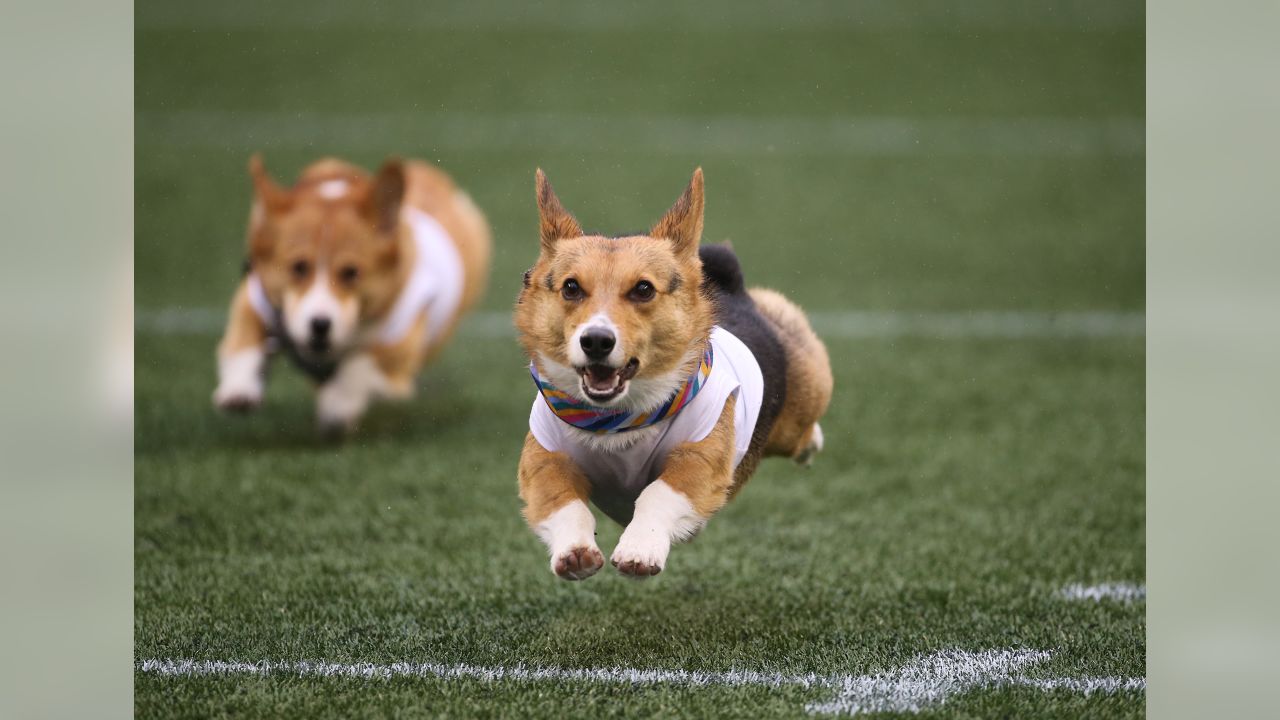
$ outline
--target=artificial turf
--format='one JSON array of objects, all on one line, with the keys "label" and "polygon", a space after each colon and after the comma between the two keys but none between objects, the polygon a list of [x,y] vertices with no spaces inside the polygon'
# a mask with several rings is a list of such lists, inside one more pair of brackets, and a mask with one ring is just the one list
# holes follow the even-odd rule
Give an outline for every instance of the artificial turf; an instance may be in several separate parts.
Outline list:
[{"label": "artificial turf", "polygon": [[[828,447],[809,470],[771,460],[695,542],[675,548],[664,574],[640,584],[608,570],[581,584],[554,579],[541,546],[520,520],[513,475],[533,391],[513,338],[468,328],[422,379],[414,402],[376,408],[353,439],[335,445],[316,438],[307,384],[279,363],[263,410],[249,418],[223,418],[210,409],[215,336],[202,327],[140,325],[136,342],[135,657],[229,660],[429,661],[485,665],[868,673],[937,649],[1055,649],[1045,676],[1143,676],[1145,664],[1144,604],[1067,602],[1056,594],[1066,583],[1144,580],[1144,345],[1141,337],[829,338],[837,395],[824,425]],[[778,287],[814,311],[1141,311],[1144,296],[1142,148],[1080,152],[997,144],[966,152],[808,153],[782,143],[740,153],[631,147],[607,118],[678,118],[677,128],[754,120],[889,117],[938,121],[1049,118],[1098,123],[1142,120],[1142,4],[1071,4],[1066,18],[991,0],[988,14],[949,16],[942,3],[911,3],[907,12],[867,3],[870,22],[833,3],[797,8],[767,3],[778,24],[668,8],[673,28],[584,10],[586,21],[555,21],[582,9],[571,2],[518,11],[483,2],[469,13],[399,22],[411,5],[390,2],[366,17],[317,3],[297,15],[248,5],[138,3],[136,298],[142,310],[220,308],[237,280],[247,206],[246,156],[259,148],[283,178],[322,153],[374,164],[390,152],[436,160],[469,189],[495,226],[494,277],[484,310],[506,310],[536,250],[531,172],[540,164],[586,226],[624,232],[648,225],[675,198],[695,164],[707,169],[707,240],[732,238],[752,282]],[[567,716],[793,716],[823,693],[799,688],[627,686],[580,683],[161,676],[135,674],[139,717]],[[1090,695],[998,687],[970,692],[923,716],[1141,716],[1142,694]],[[469,145],[431,137],[442,112],[493,120],[563,117],[590,131],[568,146],[554,127]],[[602,517],[599,544],[608,553],[620,530]]]}]

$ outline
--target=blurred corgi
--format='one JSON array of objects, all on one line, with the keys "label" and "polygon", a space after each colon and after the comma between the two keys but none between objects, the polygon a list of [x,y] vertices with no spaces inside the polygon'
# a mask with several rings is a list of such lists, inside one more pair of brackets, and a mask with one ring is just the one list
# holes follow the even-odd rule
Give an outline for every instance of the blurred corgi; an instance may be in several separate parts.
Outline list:
[{"label": "blurred corgi", "polygon": [[550,550],[552,572],[568,580],[587,579],[604,565],[588,500],[625,528],[610,560],[623,575],[644,579],[664,569],[672,543],[691,538],[747,481],[763,456],[785,456],[806,465],[824,443],[819,421],[829,405],[833,383],[827,352],[800,309],[775,291],[745,287],[739,262],[728,245],[699,246],[703,225],[703,174],[699,168],[681,197],[647,235],[612,237],[588,235],[563,207],[540,169],[535,177],[542,252],[527,274],[513,316],[537,389],[517,474],[526,521]]},{"label": "blurred corgi", "polygon": [[293,188],[279,187],[268,175],[258,155],[249,161],[254,194],[249,223],[247,272],[232,299],[228,324],[217,351],[219,381],[212,402],[225,411],[247,411],[262,403],[267,363],[274,350],[281,349],[317,384],[316,408],[319,425],[327,432],[352,430],[373,398],[403,399],[412,395],[416,373],[445,345],[463,313],[477,301],[485,286],[491,249],[490,228],[475,204],[442,172],[422,162],[388,160],[375,175],[337,159],[323,159],[306,168]]}]

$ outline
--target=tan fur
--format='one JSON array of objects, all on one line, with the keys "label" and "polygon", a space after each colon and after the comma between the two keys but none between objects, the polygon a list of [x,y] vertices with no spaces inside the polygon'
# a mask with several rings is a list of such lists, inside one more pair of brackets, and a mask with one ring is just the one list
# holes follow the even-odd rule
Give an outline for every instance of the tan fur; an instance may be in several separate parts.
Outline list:
[{"label": "tan fur", "polygon": [[585,475],[566,454],[546,451],[529,432],[526,438],[518,467],[519,496],[524,503],[523,514],[530,527],[535,527],[557,510],[573,500],[589,501],[590,483]]},{"label": "tan fur", "polygon": [[812,329],[802,310],[778,292],[763,288],[752,288],[748,291],[761,314],[772,323],[787,355],[786,399],[783,408],[772,429],[765,447],[765,455],[799,458],[810,449],[814,427],[827,410],[833,391],[833,380],[829,358],[825,346]]},{"label": "tan fur", "polygon": [[[374,176],[352,164],[331,157],[318,160],[303,170],[293,188],[280,187],[269,177],[258,155],[249,164],[255,192],[248,232],[250,262],[271,304],[281,308],[315,282],[325,282],[340,302],[357,307],[360,327],[373,327],[388,315],[408,280],[417,252],[410,228],[399,218],[399,208],[406,205],[425,211],[444,227],[461,256],[465,278],[462,304],[441,333],[428,345],[425,312],[397,343],[388,345],[366,342],[348,349],[348,357],[366,350],[385,377],[390,396],[402,398],[411,394],[416,373],[446,344],[461,317],[484,293],[491,252],[491,235],[487,222],[474,204],[443,172],[420,161],[389,161]],[[267,331],[250,306],[243,281],[234,298],[228,325],[219,348],[219,358],[246,347],[265,347]],[[326,196],[324,189],[326,181],[345,180],[350,190],[339,197]],[[327,277],[301,276],[294,269],[303,261],[312,269],[326,268]],[[355,268],[357,280],[343,280],[343,270]]]},{"label": "tan fur", "polygon": [[[412,384],[413,378],[426,363],[431,361],[449,341],[464,313],[475,305],[486,289],[492,248],[491,235],[487,221],[466,193],[457,188],[449,177],[434,167],[418,162],[410,161],[405,164],[406,185],[405,202],[425,211],[445,228],[458,250],[462,261],[465,279],[462,303],[450,324],[427,346],[422,340],[427,330],[425,320],[420,320],[399,343],[389,346],[384,345],[373,348],[373,356],[395,382]],[[406,259],[407,266],[412,267],[412,259]]]},{"label": "tan fur", "polygon": [[462,309],[471,309],[482,296],[487,286],[492,248],[491,231],[486,220],[469,196],[455,185],[449,176],[431,165],[416,160],[405,163],[406,183],[405,201],[432,216],[443,226],[454,240],[462,259],[466,279]]},{"label": "tan fur", "polygon": [[[568,365],[567,344],[575,328],[592,315],[606,311],[620,330],[628,355],[639,360],[640,376],[653,376],[678,370],[691,372],[706,343],[713,321],[712,306],[701,292],[702,271],[697,252],[697,238],[701,231],[701,200],[698,196],[696,229],[689,200],[682,197],[655,229],[664,235],[609,238],[598,236],[562,236],[566,233],[581,232],[578,223],[563,208],[540,170],[537,193],[541,218],[542,250],[518,298],[514,318],[522,345],[532,359],[541,353],[561,364]],[[658,292],[651,302],[633,302],[627,295],[642,279],[653,284]],[[566,281],[574,278],[587,296],[580,301],[566,301],[560,293]],[[680,234],[682,220],[688,227]],[[677,240],[665,237],[677,233]]]},{"label": "tan fur", "polygon": [[246,282],[242,281],[233,296],[228,317],[227,325],[217,351],[220,356],[227,356],[248,348],[261,347],[265,344],[267,337],[267,330],[250,304]]},{"label": "tan fur", "polygon": [[734,414],[737,399],[729,397],[715,426],[702,441],[684,443],[677,446],[669,454],[662,478],[675,490],[684,494],[701,517],[708,518],[724,506],[746,478],[738,479],[734,471],[733,463],[735,447]]},{"label": "tan fur", "polygon": [[[696,256],[683,258],[673,256],[666,241],[643,236],[619,239],[590,236],[559,241],[555,255],[541,256],[531,272],[531,285],[522,292],[515,319],[526,352],[532,357],[540,351],[561,364],[570,364],[566,351],[570,336],[578,325],[597,313],[608,313],[627,344],[627,353],[640,361],[641,372],[650,375],[693,368],[687,357],[692,351],[700,355],[713,322],[711,306],[697,289],[701,282],[701,266]],[[660,289],[654,300],[641,304],[628,301],[627,294],[640,280],[647,280]],[[561,287],[568,278],[576,279],[588,296],[582,301],[567,304],[560,296]],[[676,293],[665,292],[677,279],[680,285]]]}]

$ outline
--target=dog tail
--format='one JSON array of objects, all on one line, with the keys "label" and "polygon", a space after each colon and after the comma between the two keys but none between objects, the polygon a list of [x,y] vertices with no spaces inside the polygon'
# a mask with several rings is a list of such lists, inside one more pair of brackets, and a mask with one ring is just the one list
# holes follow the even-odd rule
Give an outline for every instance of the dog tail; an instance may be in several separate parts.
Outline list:
[{"label": "dog tail", "polygon": [[728,295],[741,295],[746,293],[745,282],[740,263],[730,244],[726,243],[703,245],[699,247],[699,255],[702,262],[704,283],[713,287],[719,292]]}]

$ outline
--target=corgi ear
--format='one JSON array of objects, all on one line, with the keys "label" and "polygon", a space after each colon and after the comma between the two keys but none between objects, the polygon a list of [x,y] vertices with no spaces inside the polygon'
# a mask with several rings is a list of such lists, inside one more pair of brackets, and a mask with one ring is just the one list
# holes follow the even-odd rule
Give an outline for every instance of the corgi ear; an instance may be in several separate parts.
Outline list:
[{"label": "corgi ear", "polygon": [[694,172],[690,183],[675,203],[654,226],[649,234],[653,237],[669,239],[674,245],[678,255],[696,254],[703,229],[704,203],[704,186],[702,169],[698,167]]},{"label": "corgi ear", "polygon": [[574,217],[563,207],[542,170],[539,167],[536,171],[536,195],[540,221],[541,246],[543,253],[549,255],[554,254],[555,245],[560,239],[579,237],[583,235],[582,229]]},{"label": "corgi ear", "polygon": [[401,208],[404,196],[406,183],[403,162],[398,158],[389,158],[381,167],[374,178],[361,205],[362,214],[374,224],[380,232],[391,233],[398,226]]},{"label": "corgi ear", "polygon": [[269,175],[266,170],[260,153],[256,153],[250,157],[249,166],[249,173],[254,186],[255,204],[269,215],[287,210],[293,204],[293,194],[288,190],[280,187]]}]

